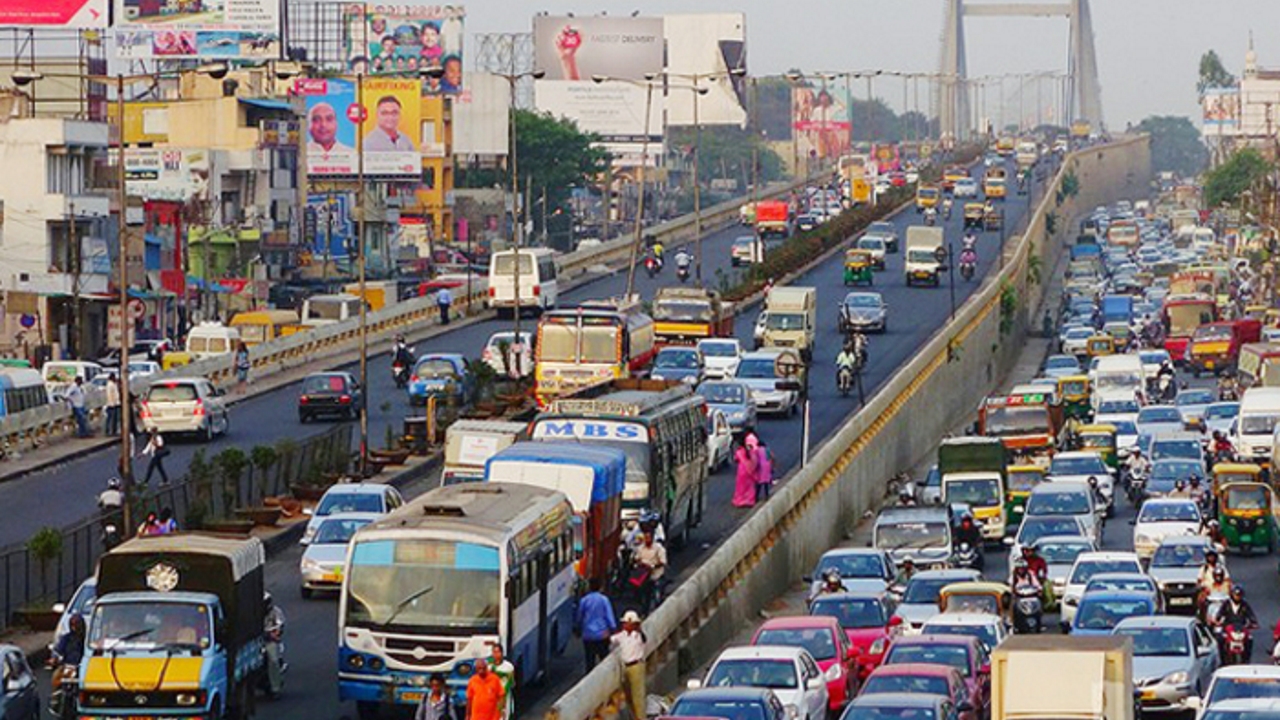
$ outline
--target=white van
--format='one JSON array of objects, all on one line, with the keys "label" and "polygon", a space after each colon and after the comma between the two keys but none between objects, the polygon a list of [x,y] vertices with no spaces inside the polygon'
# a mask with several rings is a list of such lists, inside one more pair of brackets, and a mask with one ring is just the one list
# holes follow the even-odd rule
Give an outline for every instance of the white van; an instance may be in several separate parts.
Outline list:
[{"label": "white van", "polygon": [[63,398],[67,389],[74,383],[76,377],[80,377],[86,386],[100,374],[104,372],[104,368],[97,363],[84,361],[51,361],[44,364],[41,373],[50,398],[56,401]]},{"label": "white van", "polygon": [[1231,440],[1242,461],[1247,462],[1260,463],[1268,461],[1271,456],[1274,431],[1280,418],[1280,387],[1255,387],[1246,390],[1240,401],[1240,410],[1232,425]]},{"label": "white van", "polygon": [[1135,354],[1125,354],[1096,357],[1096,364],[1090,369],[1088,374],[1094,391],[1093,396],[1095,407],[1099,398],[1103,396],[1114,396],[1123,393],[1136,397],[1135,393],[1141,393],[1145,396],[1147,381],[1145,371],[1140,357]]},{"label": "white van", "polygon": [[359,317],[361,299],[358,295],[343,293],[341,294],[315,295],[308,298],[304,301],[300,318],[301,325],[314,327],[332,324],[354,318]]},{"label": "white van", "polygon": [[225,326],[212,322],[205,322],[194,327],[188,334],[185,350],[195,359],[234,353],[241,340],[240,332],[237,328]]},{"label": "white van", "polygon": [[[554,251],[546,248],[533,248],[495,252],[491,257],[489,273],[489,305],[495,309],[532,308],[539,312],[556,307],[558,300],[557,266]],[[516,273],[516,256],[518,252],[518,279]],[[516,297],[517,283],[519,294],[518,301]]]},{"label": "white van", "polygon": [[796,348],[806,361],[812,356],[816,330],[816,287],[780,286],[771,289],[765,299],[767,313],[763,341],[764,347]]}]

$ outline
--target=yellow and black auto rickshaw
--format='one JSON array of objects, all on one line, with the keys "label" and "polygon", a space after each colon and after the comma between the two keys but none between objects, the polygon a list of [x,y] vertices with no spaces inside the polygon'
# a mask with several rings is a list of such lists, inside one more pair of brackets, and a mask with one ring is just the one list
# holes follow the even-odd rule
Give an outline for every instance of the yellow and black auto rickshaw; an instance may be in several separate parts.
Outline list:
[{"label": "yellow and black auto rickshaw", "polygon": [[1032,491],[1037,486],[1044,481],[1046,474],[1045,468],[1035,465],[1012,465],[1007,468],[1007,479],[1005,499],[1006,532],[1016,532],[1025,513],[1025,506]]},{"label": "yellow and black auto rickshaw", "polygon": [[1057,378],[1057,393],[1063,409],[1063,413],[1066,418],[1086,421],[1092,418],[1091,393],[1091,384],[1087,375],[1070,375]]},{"label": "yellow and black auto rickshaw", "polygon": [[1212,471],[1213,487],[1218,488],[1234,482],[1256,483],[1263,482],[1263,469],[1258,465],[1251,463],[1231,463],[1221,462],[1214,465]]},{"label": "yellow and black auto rickshaw", "polygon": [[1081,425],[1076,432],[1080,450],[1097,452],[1108,466],[1114,470],[1118,467],[1117,442],[1116,438],[1117,430],[1115,426],[1108,424]]},{"label": "yellow and black auto rickshaw", "polygon": [[868,285],[874,285],[873,259],[870,251],[856,248],[846,250],[845,255],[843,281],[844,285],[856,285],[864,283]]},{"label": "yellow and black auto rickshaw", "polygon": [[1104,334],[1097,334],[1089,338],[1086,343],[1086,351],[1089,358],[1113,355],[1116,351],[1116,343],[1112,336]]},{"label": "yellow and black auto rickshaw", "polygon": [[964,204],[963,209],[963,225],[965,229],[975,228],[982,229],[984,224],[986,210],[986,206],[980,202],[969,202]]},{"label": "yellow and black auto rickshaw", "polygon": [[939,594],[938,605],[941,612],[985,613],[997,616],[1010,623],[1012,622],[1012,594],[1009,585],[997,582],[974,581],[954,583],[943,587]]},{"label": "yellow and black auto rickshaw", "polygon": [[1219,519],[1224,541],[1229,549],[1244,552],[1259,550],[1264,554],[1269,554],[1275,544],[1277,527],[1275,494],[1271,487],[1265,483],[1235,481],[1216,486],[1216,494],[1218,499]]}]

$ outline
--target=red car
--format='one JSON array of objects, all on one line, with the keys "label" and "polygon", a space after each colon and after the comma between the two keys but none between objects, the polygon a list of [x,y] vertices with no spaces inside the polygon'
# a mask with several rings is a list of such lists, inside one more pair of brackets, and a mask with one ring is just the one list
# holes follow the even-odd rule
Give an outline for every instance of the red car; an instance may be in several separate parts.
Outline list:
[{"label": "red car", "polygon": [[775,618],[767,621],[755,632],[751,645],[775,645],[804,647],[813,656],[822,671],[827,683],[830,709],[834,712],[840,711],[856,693],[858,682],[858,652],[850,642],[837,619],[833,617],[812,615]]},{"label": "red car", "polygon": [[977,720],[978,714],[970,702],[969,687],[960,671],[951,666],[922,663],[903,663],[882,666],[874,671],[863,684],[859,692],[859,697],[871,694],[888,693],[932,694],[942,696],[950,700],[957,709],[960,720]]},{"label": "red car", "polygon": [[858,679],[863,680],[880,665],[891,642],[901,634],[902,618],[895,615],[896,603],[888,593],[836,593],[817,596],[811,604],[809,610],[811,615],[835,617],[841,625],[850,643],[858,653]]},{"label": "red car", "polygon": [[926,635],[900,637],[891,646],[883,661],[883,665],[914,664],[934,664],[950,666],[960,671],[968,689],[969,704],[978,717],[987,717],[990,698],[990,663],[988,654],[977,638],[971,636],[951,635]]}]

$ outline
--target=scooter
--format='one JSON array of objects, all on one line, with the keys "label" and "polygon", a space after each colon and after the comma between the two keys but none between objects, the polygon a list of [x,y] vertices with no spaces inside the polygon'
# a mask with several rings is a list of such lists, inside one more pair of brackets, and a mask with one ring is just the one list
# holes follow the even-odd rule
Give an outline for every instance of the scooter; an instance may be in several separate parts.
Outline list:
[{"label": "scooter", "polygon": [[678,280],[682,283],[686,283],[690,275],[689,266],[686,264],[677,266],[677,274]]},{"label": "scooter", "polygon": [[983,566],[983,556],[975,547],[968,542],[960,542],[953,553],[951,563],[953,567],[981,570]]},{"label": "scooter", "polygon": [[924,212],[924,221],[926,226],[934,226],[936,221],[937,212],[932,208],[927,208]]},{"label": "scooter", "polygon": [[397,389],[406,389],[409,378],[409,369],[407,365],[397,361],[392,364],[391,369],[395,385]]},{"label": "scooter", "polygon": [[1239,665],[1248,664],[1250,659],[1247,652],[1249,636],[1249,630],[1238,626],[1226,626],[1222,628],[1223,648],[1224,652],[1222,665]]},{"label": "scooter", "polygon": [[75,666],[62,666],[55,670],[48,708],[50,713],[61,720],[75,720],[78,715],[78,697],[79,693],[78,670]]},{"label": "scooter", "polygon": [[846,365],[842,366],[837,369],[837,386],[842,396],[847,397],[853,390],[855,379],[855,374],[853,368]]},{"label": "scooter", "polygon": [[1043,629],[1043,609],[1041,591],[1030,583],[1023,583],[1015,589],[1014,619],[1016,631],[1020,633],[1040,633]]},{"label": "scooter", "polygon": [[960,271],[962,276],[965,281],[970,281],[973,279],[975,272],[975,263],[963,262],[960,265]]},{"label": "scooter", "polygon": [[661,271],[662,267],[661,261],[655,257],[651,256],[645,259],[645,267],[649,277],[652,278]]}]

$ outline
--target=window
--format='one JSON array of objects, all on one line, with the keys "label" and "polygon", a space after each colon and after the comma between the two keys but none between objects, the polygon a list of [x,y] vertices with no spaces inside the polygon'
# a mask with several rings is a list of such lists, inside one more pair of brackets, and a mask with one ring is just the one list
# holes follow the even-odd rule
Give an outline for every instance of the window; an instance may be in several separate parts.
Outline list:
[{"label": "window", "polygon": [[86,186],[86,162],[83,154],[66,152],[58,152],[50,150],[46,157],[46,192],[53,194],[74,195],[84,193]]}]

